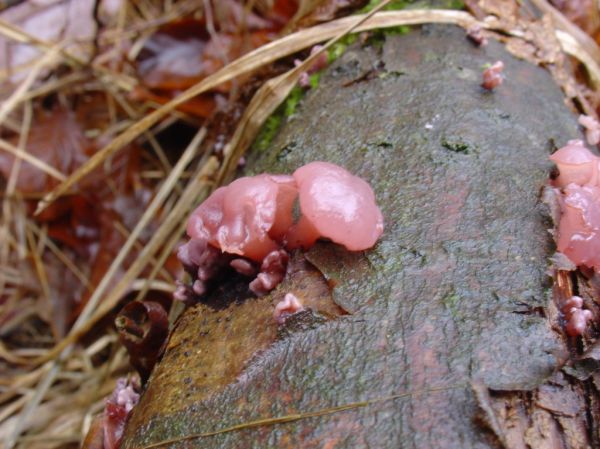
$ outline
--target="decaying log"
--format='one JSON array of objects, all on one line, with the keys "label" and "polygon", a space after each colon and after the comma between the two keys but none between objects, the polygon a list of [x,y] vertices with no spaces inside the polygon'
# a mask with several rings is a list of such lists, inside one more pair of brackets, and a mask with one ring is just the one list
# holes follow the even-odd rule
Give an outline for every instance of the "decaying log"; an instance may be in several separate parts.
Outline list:
[{"label": "decaying log", "polygon": [[[254,298],[235,280],[215,293],[209,304],[194,306],[182,316],[128,426],[123,448],[137,448],[175,438],[185,438],[164,447],[233,448],[388,448],[589,447],[593,421],[580,387],[558,371],[567,355],[564,338],[552,328],[545,311],[551,301],[552,279],[546,274],[553,245],[548,229],[552,226],[539,195],[552,167],[547,155],[567,140],[579,137],[576,121],[550,75],[543,69],[511,57],[497,41],[480,48],[469,43],[463,30],[452,27],[425,27],[402,36],[388,36],[383,43],[352,47],[325,72],[317,89],[311,90],[266,151],[250,155],[249,172],[291,173],[298,166],[313,160],[330,160],[371,182],[387,222],[383,238],[373,250],[355,254],[329,243],[320,243],[306,254],[294,254],[287,280],[268,297]],[[272,318],[274,303],[292,291],[313,309],[281,330]],[[209,436],[190,436],[271,417],[314,412],[353,403],[350,409],[284,423],[264,423]],[[480,88],[482,67],[497,60],[504,61],[506,81],[492,92]]]}]

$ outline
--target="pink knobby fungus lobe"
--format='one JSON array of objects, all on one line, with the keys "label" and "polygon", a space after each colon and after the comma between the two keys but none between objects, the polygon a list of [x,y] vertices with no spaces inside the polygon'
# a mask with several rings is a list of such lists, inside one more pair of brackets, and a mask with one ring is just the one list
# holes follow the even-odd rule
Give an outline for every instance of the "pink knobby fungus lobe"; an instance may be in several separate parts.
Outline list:
[{"label": "pink knobby fungus lobe", "polygon": [[[328,59],[327,52],[324,51],[318,56],[306,71],[301,73],[299,77],[298,83],[301,87],[308,88],[310,87],[310,75],[319,71],[326,67],[328,63]],[[323,49],[323,45],[316,45],[312,47],[310,53],[310,57]],[[294,65],[297,67],[301,65],[302,61],[298,59],[294,59]]]},{"label": "pink knobby fungus lobe", "polygon": [[597,145],[600,141],[600,123],[593,117],[586,115],[580,115],[578,119],[578,123],[583,126],[585,130],[587,143],[590,145]]},{"label": "pink knobby fungus lobe", "polygon": [[[551,158],[557,165],[559,172],[558,176],[553,182],[557,194],[560,211],[560,216],[558,220],[558,228],[555,237],[558,251],[566,256],[577,266],[592,269],[596,274],[600,272],[600,180],[598,175],[600,158],[587,149],[581,140],[571,140],[563,147],[554,153]],[[583,302],[580,297],[574,296],[564,302],[561,308],[566,320],[566,332],[572,336],[581,335],[592,318],[591,311],[582,309]]]},{"label": "pink knobby fungus lobe", "polygon": [[497,61],[489,67],[484,70],[482,75],[483,77],[482,87],[488,90],[492,90],[502,84],[504,78],[502,73],[504,68],[504,63],[501,61]]},{"label": "pink knobby fungus lobe", "polygon": [[284,299],[277,303],[274,310],[273,317],[277,323],[281,325],[285,323],[286,319],[290,316],[296,313],[303,311],[304,307],[300,300],[292,293],[287,293],[284,298]]},{"label": "pink knobby fungus lobe", "polygon": [[592,318],[592,314],[590,310],[582,309],[583,305],[583,299],[578,296],[573,296],[565,301],[561,309],[566,321],[565,330],[569,336],[578,336],[584,333],[588,323]]},{"label": "pink knobby fungus lobe", "polygon": [[140,389],[136,382],[130,381],[124,378],[120,378],[110,398],[106,400],[103,418],[104,449],[117,449],[123,436],[126,423],[130,413],[137,404],[140,396],[137,391]]},{"label": "pink knobby fungus lobe", "polygon": [[[314,162],[297,169],[292,176],[266,174],[238,179],[227,186],[218,189],[191,214],[186,228],[191,240],[178,249],[178,257],[193,279],[192,286],[179,284],[174,297],[183,301],[205,294],[208,282],[228,266],[244,276],[257,276],[249,285],[250,290],[259,295],[264,295],[276,287],[284,278],[288,259],[286,249],[309,248],[319,238],[327,238],[353,251],[371,248],[383,232],[383,217],[375,202],[375,196],[370,186],[363,180],[351,174],[341,167],[327,162]],[[294,225],[293,210],[299,197],[300,217]]]}]

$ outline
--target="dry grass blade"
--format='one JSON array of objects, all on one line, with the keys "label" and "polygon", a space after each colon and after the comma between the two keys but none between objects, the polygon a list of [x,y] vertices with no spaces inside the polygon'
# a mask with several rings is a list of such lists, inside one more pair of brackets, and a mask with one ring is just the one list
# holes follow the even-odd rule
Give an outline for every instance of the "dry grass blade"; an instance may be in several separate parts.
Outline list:
[{"label": "dry grass blade", "polygon": [[596,60],[581,44],[574,35],[567,31],[555,30],[556,36],[559,41],[563,51],[579,60],[586,68],[590,77],[591,82],[595,89],[600,88],[600,68],[599,59]]},{"label": "dry grass blade", "polygon": [[[147,209],[124,246],[81,313],[68,336],[44,356],[36,360],[41,363],[59,356],[58,360],[50,363],[49,371],[38,385],[34,396],[19,416],[12,432],[7,440],[6,447],[11,449],[18,439],[24,426],[37,406],[45,396],[61,369],[61,362],[67,359],[72,352],[73,346],[68,346],[83,334],[120,300],[131,284],[147,264],[149,260],[171,233],[173,228],[187,212],[196,199],[198,183],[191,182],[178,204],[179,208],[178,213],[174,214],[176,207],[169,216],[167,225],[163,224],[147,245],[133,264],[98,308],[98,304],[110,282],[114,273],[139,235],[141,231],[172,190],[180,174],[195,154],[199,145],[205,134],[205,130],[201,129],[197,134],[157,195]],[[211,164],[206,164],[209,169]]]},{"label": "dry grass blade", "polygon": [[[171,229],[162,226],[142,252],[140,256],[117,285],[103,304],[94,312],[116,272],[143,229],[166,198],[172,191],[180,175],[194,156],[205,134],[205,129],[201,129],[196,135],[159,191],[130,235],[128,239],[93,294],[73,326],[71,333],[48,354],[38,359],[40,363],[60,355],[59,360],[52,362],[50,370],[39,385],[33,398],[27,405],[19,417],[12,432],[7,440],[6,447],[11,448],[16,443],[25,424],[29,419],[35,408],[43,399],[61,369],[60,362],[67,359],[73,348],[68,346],[86,331],[101,317],[117,303],[124,293],[146,265],[148,260],[161,245],[163,240],[167,238]],[[113,306],[105,307],[110,297]],[[191,197],[190,203],[195,199]],[[187,214],[187,209],[183,212]],[[98,314],[102,309],[102,314]]]},{"label": "dry grass blade", "polygon": [[8,99],[1,104],[0,109],[0,124],[4,122],[6,118],[15,107],[21,102],[26,99],[26,94],[36,79],[39,73],[45,66],[53,64],[58,57],[61,47],[59,46],[54,46],[41,58],[36,62],[31,70],[23,81]]},{"label": "dry grass blade", "polygon": [[351,25],[340,33],[317,52],[311,55],[296,67],[281,75],[266,82],[256,93],[242,116],[231,141],[225,151],[225,158],[217,178],[217,184],[223,184],[230,178],[238,161],[255,138],[264,122],[281,104],[297,84],[301,73],[307,71],[316,59],[324,52],[343,37],[368,20],[391,1],[385,0],[368,14],[363,16],[361,20]]},{"label": "dry grass blade", "polygon": [[199,172],[190,182],[164,222],[146,245],[135,261],[116,285],[112,287],[109,294],[103,299],[95,312],[78,328],[73,330],[44,356],[31,362],[34,363],[41,363],[55,357],[71,344],[78,340],[84,334],[108,312],[112,309],[130,288],[132,283],[148,264],[153,255],[162,247],[164,243],[176,230],[180,228],[185,217],[198,201],[204,199],[210,190],[211,182],[207,182],[216,172],[218,168],[218,160],[212,156],[202,167]]},{"label": "dry grass blade", "polygon": [[[576,40],[583,51],[588,54],[588,58],[596,62],[600,61],[600,49],[594,40],[582,30],[568,19],[558,10],[548,3],[547,0],[532,0],[533,4],[537,6],[544,13],[550,14],[556,26],[565,32],[569,33],[575,41]],[[557,37],[559,34],[557,31]]]},{"label": "dry grass blade", "polygon": [[[49,43],[30,35],[22,30],[1,19],[0,21],[0,34],[21,43],[33,45],[46,52],[50,51],[57,45]],[[137,81],[133,78],[122,74],[113,72],[105,67],[93,63],[89,65],[98,73],[100,79],[105,78],[108,83],[115,83],[124,90],[129,91],[137,85]],[[86,62],[74,56],[61,48],[58,53],[69,64],[79,68],[87,66]]]},{"label": "dry grass blade", "polygon": [[[61,263],[65,265],[65,267],[71,271],[86,288],[86,289],[91,290],[92,286],[88,278],[62,250],[49,238],[45,243],[49,249]],[[42,230],[32,222],[28,222],[27,224],[39,238],[42,234]]]},{"label": "dry grass blade", "polygon": [[8,142],[0,138],[0,149],[12,154],[16,157],[21,159],[31,164],[40,170],[44,172],[54,178],[60,181],[64,181],[67,180],[67,177],[59,171],[54,168],[43,161],[20,149],[14,146]]},{"label": "dry grass blade", "polygon": [[196,154],[198,147],[206,134],[206,130],[203,127],[192,140],[188,147],[178,162],[165,181],[152,201],[146,209],[125,243],[98,285],[74,325],[72,330],[76,330],[84,323],[97,307],[100,300],[113,280],[113,278],[139,237],[154,215],[174,189],[179,177]]},{"label": "dry grass blade", "polygon": [[[113,154],[151,127],[181,104],[195,97],[239,76],[252,72],[264,65],[334,37],[348,28],[364,20],[364,15],[343,18],[294,33],[257,49],[241,57],[214,74],[206,78],[137,122],[99,151],[67,179],[46,196],[38,205],[36,213],[40,213],[49,204],[64,194]],[[467,28],[476,24],[483,25],[466,12],[445,10],[415,10],[411,11],[396,11],[376,13],[367,23],[356,27],[357,31],[405,25],[414,25],[426,23],[453,23]]]}]

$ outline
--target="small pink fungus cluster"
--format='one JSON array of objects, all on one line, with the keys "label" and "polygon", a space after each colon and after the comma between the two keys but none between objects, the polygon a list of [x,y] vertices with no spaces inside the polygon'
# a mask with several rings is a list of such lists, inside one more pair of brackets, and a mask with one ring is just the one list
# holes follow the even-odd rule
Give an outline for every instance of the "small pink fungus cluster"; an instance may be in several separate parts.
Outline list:
[{"label": "small pink fungus cluster", "polygon": [[[328,63],[328,59],[327,52],[324,51],[319,55],[306,71],[301,73],[298,82],[301,87],[308,88],[310,87],[310,75],[315,73],[321,70],[326,67]],[[310,57],[323,49],[323,45],[316,45],[312,47],[310,53]],[[302,61],[298,59],[294,59],[294,65],[297,67],[302,64]]]},{"label": "small pink fungus cluster", "polygon": [[125,426],[130,413],[137,404],[139,400],[140,396],[136,390],[140,389],[136,382],[130,381],[124,378],[120,378],[110,398],[106,400],[103,418],[103,449],[117,449],[124,433]]},{"label": "small pink fungus cluster", "polygon": [[[325,162],[312,162],[296,170],[292,176],[266,174],[238,179],[227,186],[219,188],[194,211],[188,220],[187,229],[190,241],[178,249],[178,258],[194,279],[191,287],[180,285],[175,294],[175,299],[186,300],[206,293],[207,282],[228,266],[245,276],[256,276],[249,287],[256,295],[264,295],[277,286],[284,277],[288,259],[286,249],[309,248],[320,238],[327,238],[353,251],[359,251],[372,247],[383,232],[383,219],[370,186],[363,180],[334,164]],[[299,201],[300,217],[295,223],[294,207]]]},{"label": "small pink fungus cluster", "polygon": [[[549,158],[556,163],[560,175],[553,181],[556,191],[561,213],[556,236],[558,251],[566,256],[576,265],[593,269],[595,273],[600,273],[600,179],[599,175],[600,163],[600,158],[587,149],[581,140],[571,140]],[[574,336],[581,335],[592,318],[592,312],[582,309],[583,301],[580,297],[574,296],[564,302],[561,308],[566,320],[566,330],[569,335]]]},{"label": "small pink fungus cluster", "polygon": [[583,299],[578,296],[573,296],[566,300],[561,309],[566,321],[566,325],[565,327],[566,331],[569,336],[578,336],[584,333],[588,323],[592,318],[592,314],[590,310],[586,310],[582,308],[583,304]]},{"label": "small pink fungus cluster", "polygon": [[564,253],[575,265],[593,268],[596,272],[600,272],[600,180],[598,174],[599,170],[600,158],[587,149],[581,140],[571,140],[563,147],[554,153],[550,158],[558,166],[559,174],[553,184],[560,190],[558,195],[561,212],[557,236],[557,245],[559,252]]},{"label": "small pink fungus cluster", "polygon": [[484,70],[482,75],[483,79],[481,86],[487,90],[492,90],[502,84],[504,78],[502,73],[504,68],[504,63],[501,61],[497,61],[489,67]]}]

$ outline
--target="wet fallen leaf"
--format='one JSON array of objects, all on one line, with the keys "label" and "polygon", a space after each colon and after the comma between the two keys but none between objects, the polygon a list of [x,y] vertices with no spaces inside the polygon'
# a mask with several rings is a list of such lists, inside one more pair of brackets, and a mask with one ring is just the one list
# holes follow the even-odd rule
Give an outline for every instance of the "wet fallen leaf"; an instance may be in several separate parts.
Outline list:
[{"label": "wet fallen leaf", "polygon": [[221,32],[210,35],[206,29],[204,21],[199,20],[187,19],[164,26],[149,38],[136,61],[138,74],[141,79],[146,86],[155,89],[184,89],[189,87],[205,77],[214,73],[229,62],[269,41],[275,35],[268,30],[253,31],[247,34]]},{"label": "wet fallen leaf", "polygon": [[[27,140],[27,152],[58,170],[61,174],[69,174],[86,161],[93,148],[92,143],[85,137],[84,132],[72,112],[63,108],[57,108],[51,111],[43,110],[36,116]],[[56,181],[30,163],[23,161],[20,166],[16,187],[22,192],[44,192],[55,186]],[[15,158],[11,153],[0,152],[0,172],[7,180],[10,175]],[[15,146],[19,137],[14,136],[11,141]]]},{"label": "wet fallen leaf", "polygon": [[[95,0],[47,0],[42,2],[38,1],[27,1],[8,9],[0,14],[0,19],[16,26],[35,38],[49,43],[63,40],[71,42],[65,49],[71,54],[83,60],[88,60],[92,54],[94,37],[96,32],[96,24],[94,18]],[[27,76],[27,70],[20,70],[41,56],[42,50],[27,44],[16,44],[4,36],[0,36],[0,69],[7,73],[12,73],[11,81],[15,82]]]},{"label": "wet fallen leaf", "polygon": [[355,10],[367,4],[368,0],[326,0],[324,1],[319,1],[315,6],[314,4],[312,10],[299,17],[298,24],[300,27],[304,27],[335,19],[343,15],[349,11]]}]

